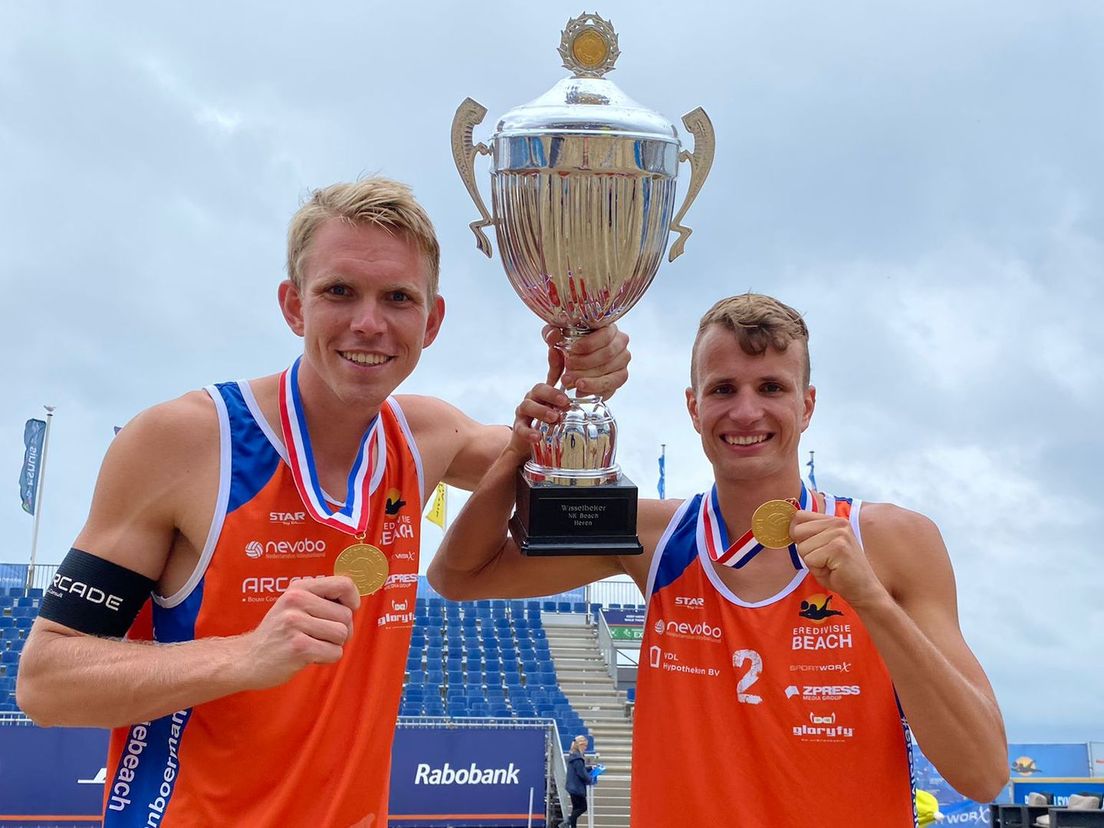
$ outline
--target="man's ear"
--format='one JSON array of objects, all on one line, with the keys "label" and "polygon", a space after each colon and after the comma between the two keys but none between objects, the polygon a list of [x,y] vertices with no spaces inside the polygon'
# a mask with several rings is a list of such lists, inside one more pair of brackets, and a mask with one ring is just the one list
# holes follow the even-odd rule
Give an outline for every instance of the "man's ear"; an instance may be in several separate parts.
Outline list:
[{"label": "man's ear", "polygon": [[291,280],[285,280],[279,284],[278,297],[282,313],[290,329],[299,337],[304,336],[304,329],[301,293]]},{"label": "man's ear", "polygon": [[816,388],[810,385],[805,391],[803,401],[804,407],[801,430],[803,432],[808,428],[815,408],[816,400]]},{"label": "man's ear", "polygon": [[423,348],[428,347],[436,338],[439,332],[445,313],[445,303],[443,297],[438,294],[434,299],[427,321],[425,335],[423,341]]},{"label": "man's ear", "polygon": [[685,390],[687,408],[696,431],[701,435],[701,425],[698,413],[698,406],[695,392],[692,387],[687,387]]}]

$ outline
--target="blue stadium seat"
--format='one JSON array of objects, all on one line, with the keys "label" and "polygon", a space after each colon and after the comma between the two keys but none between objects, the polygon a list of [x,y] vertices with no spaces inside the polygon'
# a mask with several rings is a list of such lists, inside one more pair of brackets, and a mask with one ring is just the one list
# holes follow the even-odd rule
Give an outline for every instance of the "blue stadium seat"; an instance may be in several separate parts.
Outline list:
[{"label": "blue stadium seat", "polygon": [[541,603],[541,610],[548,612],[556,612],[556,601],[546,600]]}]

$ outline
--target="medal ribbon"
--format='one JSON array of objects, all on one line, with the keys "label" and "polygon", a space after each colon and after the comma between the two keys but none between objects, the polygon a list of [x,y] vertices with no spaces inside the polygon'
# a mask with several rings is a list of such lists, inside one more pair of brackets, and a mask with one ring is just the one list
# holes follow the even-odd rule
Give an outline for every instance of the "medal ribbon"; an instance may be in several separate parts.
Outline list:
[{"label": "medal ribbon", "polygon": [[344,506],[337,510],[330,509],[318,479],[298,381],[300,357],[281,375],[279,401],[282,433],[288,455],[288,462],[297,489],[308,512],[314,520],[348,534],[363,536],[368,526],[370,494],[380,482],[385,464],[379,460],[385,455],[384,434],[378,412],[366,430],[349,475]]},{"label": "medal ribbon", "polygon": [[[729,544],[726,527],[721,517],[716,485],[714,485],[704,503],[705,536],[707,549],[710,558],[715,562],[738,570],[746,565],[765,548],[757,542],[750,528],[733,543]],[[817,500],[802,480],[800,496],[794,503],[799,509],[818,512]],[[803,566],[795,544],[791,544],[788,548],[791,560],[796,570],[800,570]]]}]

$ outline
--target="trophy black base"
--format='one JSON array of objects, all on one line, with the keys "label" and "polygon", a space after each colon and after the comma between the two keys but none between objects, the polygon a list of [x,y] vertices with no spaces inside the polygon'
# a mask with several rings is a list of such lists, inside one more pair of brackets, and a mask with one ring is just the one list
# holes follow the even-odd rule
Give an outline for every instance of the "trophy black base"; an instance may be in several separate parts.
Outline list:
[{"label": "trophy black base", "polygon": [[531,484],[519,470],[517,477],[516,511],[509,523],[510,532],[523,555],[532,556],[633,555],[644,553],[636,534],[637,502],[637,487],[623,475],[616,483],[591,486],[573,486],[547,482]]}]

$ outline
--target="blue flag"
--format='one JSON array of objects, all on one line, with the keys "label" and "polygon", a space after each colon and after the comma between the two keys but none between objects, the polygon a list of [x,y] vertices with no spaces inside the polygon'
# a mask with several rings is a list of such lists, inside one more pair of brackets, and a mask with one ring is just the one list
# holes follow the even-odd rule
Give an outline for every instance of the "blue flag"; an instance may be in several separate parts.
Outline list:
[{"label": "blue flag", "polygon": [[815,477],[814,456],[814,452],[810,450],[810,458],[806,465],[809,470],[809,481],[814,491],[817,487]]},{"label": "blue flag", "polygon": [[45,420],[30,419],[26,422],[24,435],[25,455],[19,481],[22,506],[25,511],[33,515],[36,507],[41,467],[43,445],[46,426]]},{"label": "blue flag", "polygon": [[660,500],[665,499],[665,443],[661,448],[661,454],[658,460],[659,475],[657,487],[658,493]]}]

